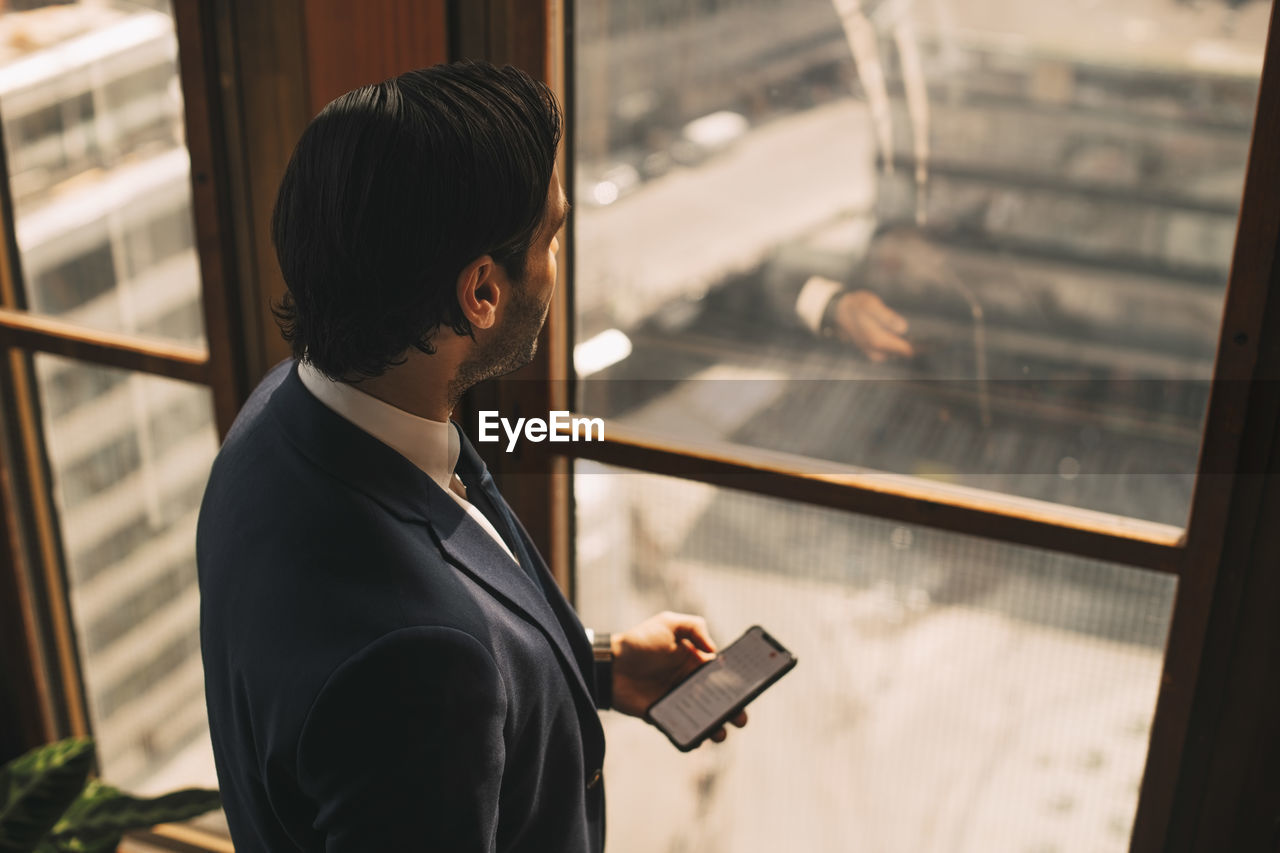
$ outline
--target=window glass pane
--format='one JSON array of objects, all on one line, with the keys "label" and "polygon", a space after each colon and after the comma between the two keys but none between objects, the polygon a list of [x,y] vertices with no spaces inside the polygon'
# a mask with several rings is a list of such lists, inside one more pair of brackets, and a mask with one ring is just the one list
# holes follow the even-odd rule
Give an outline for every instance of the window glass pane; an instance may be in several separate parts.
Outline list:
[{"label": "window glass pane", "polygon": [[575,294],[580,407],[675,439],[709,439],[952,482],[1176,525],[1185,524],[1222,311],[1270,4],[975,0],[738,0],[688,3],[647,0],[575,0]]},{"label": "window glass pane", "polygon": [[610,846],[613,851],[918,851],[990,853],[1127,850],[1143,771],[1176,585],[1172,576],[904,525],[580,461],[576,463],[578,608],[596,630],[622,630],[663,608],[704,615],[721,645],[758,623],[798,656],[798,666],[750,706],[750,724],[723,743],[680,754],[656,730],[633,718],[605,713]]},{"label": "window glass pane", "polygon": [[197,511],[218,442],[208,387],[39,354],[34,359],[74,620],[93,730],[104,780],[131,792],[154,795],[189,786],[218,787],[205,711],[199,637],[199,614],[194,542]]},{"label": "window glass pane", "polygon": [[15,212],[15,226],[29,309],[101,329],[200,345],[204,339],[189,186],[189,159],[185,145],[181,91],[176,60],[176,39],[168,2],[88,2],[76,3],[10,3],[0,18],[0,109]]}]

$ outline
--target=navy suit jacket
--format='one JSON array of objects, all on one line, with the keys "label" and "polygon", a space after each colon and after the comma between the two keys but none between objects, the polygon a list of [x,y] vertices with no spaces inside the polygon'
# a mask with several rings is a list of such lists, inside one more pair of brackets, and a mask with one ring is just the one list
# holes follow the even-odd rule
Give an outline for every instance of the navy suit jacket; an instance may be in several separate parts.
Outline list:
[{"label": "navy suit jacket", "polygon": [[[604,831],[603,734],[596,710],[590,647],[581,625],[517,520],[512,551],[526,564],[523,571],[449,495],[408,460],[324,406],[302,385],[293,361],[270,372],[238,417],[214,464],[200,514],[197,542],[206,697],[216,765],[226,815],[237,851],[601,851]],[[473,494],[479,488],[494,506],[507,507],[484,466],[464,435],[457,471]]]}]

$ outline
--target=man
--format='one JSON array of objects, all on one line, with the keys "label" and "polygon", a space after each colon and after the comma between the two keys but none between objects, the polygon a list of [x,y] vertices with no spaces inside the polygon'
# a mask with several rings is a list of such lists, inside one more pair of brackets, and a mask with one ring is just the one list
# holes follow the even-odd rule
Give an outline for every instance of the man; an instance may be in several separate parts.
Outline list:
[{"label": "man", "polygon": [[277,312],[298,359],[276,367],[247,401],[215,463],[201,511],[197,546],[202,602],[201,635],[211,733],[226,814],[238,851],[600,851],[604,845],[603,740],[597,706],[637,715],[684,674],[715,652],[703,621],[664,613],[608,641],[613,671],[595,666],[589,638],[470,444],[448,419],[461,394],[476,382],[516,369],[531,360],[554,287],[559,230],[568,208],[553,167],[562,123],[551,92],[518,70],[461,63],[418,71],[343,95],[323,110],[303,134],[281,184],[272,232],[289,293]]}]

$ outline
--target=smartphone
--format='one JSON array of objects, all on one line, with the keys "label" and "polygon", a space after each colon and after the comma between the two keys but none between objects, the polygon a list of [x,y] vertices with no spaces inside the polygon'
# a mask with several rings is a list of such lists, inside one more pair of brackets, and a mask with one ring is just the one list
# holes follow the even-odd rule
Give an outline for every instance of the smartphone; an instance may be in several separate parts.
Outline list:
[{"label": "smartphone", "polygon": [[750,628],[738,639],[720,651],[714,659],[703,664],[654,703],[646,712],[646,719],[664,733],[679,750],[687,752],[699,746],[705,738],[740,712],[748,704],[795,666],[798,659],[758,625]]}]

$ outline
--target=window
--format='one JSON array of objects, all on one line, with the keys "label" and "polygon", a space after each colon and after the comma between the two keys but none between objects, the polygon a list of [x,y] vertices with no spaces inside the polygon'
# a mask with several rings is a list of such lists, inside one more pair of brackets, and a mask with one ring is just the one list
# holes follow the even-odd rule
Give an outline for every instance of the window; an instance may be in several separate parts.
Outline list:
[{"label": "window", "polygon": [[[238,407],[235,360],[274,361],[269,316],[246,306],[246,353],[232,353],[224,264],[246,279],[246,305],[267,301],[272,261],[253,245],[275,177],[307,116],[336,92],[423,61],[421,48],[487,56],[560,77],[572,124],[566,177],[575,204],[563,287],[536,383],[506,383],[532,410],[569,407],[608,418],[606,443],[553,446],[573,460],[573,510],[562,479],[506,477],[503,489],[575,591],[588,621],[612,629],[663,605],[706,610],[721,641],[760,620],[800,652],[801,667],[761,701],[751,728],[722,751],[678,757],[653,731],[610,718],[611,848],[648,841],[712,850],[775,846],[781,821],[810,817],[816,849],[919,837],[922,804],[935,794],[947,811],[929,815],[977,846],[1044,845],[1046,824],[1103,849],[1161,849],[1185,752],[1200,657],[1238,469],[1245,433],[1267,419],[1245,403],[1256,360],[1275,235],[1259,224],[1268,173],[1244,162],[1254,119],[1267,3],[1164,4],[1158,18],[1127,5],[936,2],[505,0],[431,7],[366,54],[335,52],[353,33],[294,3],[235,5],[236,26],[183,41],[183,76],[192,92],[194,51],[240,87],[225,105],[188,99],[192,167],[188,163],[167,0],[54,7],[26,0],[1,17],[0,100],[17,257],[6,259],[0,337],[11,355],[0,372],[8,519],[27,561],[0,581],[27,593],[18,605],[0,596],[0,616],[38,614],[43,652],[28,673],[51,683],[40,730],[100,733],[105,771],[165,789],[193,781],[160,769],[199,730],[191,665],[189,525],[199,466]],[[912,355],[878,361],[823,321],[823,287],[799,299],[812,275],[871,292],[908,322]],[[136,48],[103,59],[101,90],[77,68],[65,69],[65,99],[13,85],[27,50],[104,33]],[[224,253],[207,226],[224,209],[209,180],[247,166],[210,155],[208,141],[224,131],[244,148],[254,174],[235,176],[237,251]],[[667,760],[669,822],[641,826],[623,805],[639,798],[641,776]],[[778,747],[802,750],[830,783],[820,804],[799,795],[815,784]],[[893,796],[876,771],[906,767],[937,786]],[[164,638],[132,669],[134,625],[158,617]],[[993,820],[982,806],[1007,795],[1026,807],[1014,821]],[[543,462],[513,454],[506,473],[544,472]],[[237,63],[282,85],[244,87]],[[1274,123],[1260,125],[1253,146],[1280,144]],[[1273,61],[1262,104],[1277,106]]]},{"label": "window", "polygon": [[[744,2],[689,6],[678,19],[663,18],[645,4],[583,0],[575,59],[576,333],[580,407],[671,440],[713,440],[1183,527],[1189,508],[1247,154],[1266,23],[1263,3],[1243,9],[1172,7],[1149,19],[1127,4],[1111,4],[1077,33],[1034,4],[922,3]],[[610,363],[608,341],[626,341],[628,356]],[[1198,32],[1230,26],[1232,35],[1208,42]],[[626,26],[596,36],[595,17]]]},{"label": "window", "polygon": [[577,604],[590,624],[628,626],[663,608],[705,615],[714,634],[725,643],[758,622],[800,657],[796,670],[759,700],[748,728],[717,748],[684,755],[642,722],[607,714],[611,850],[954,850],[1128,849],[1177,579],[1169,575],[949,533],[583,461],[577,464]]},{"label": "window", "polygon": [[[706,612],[722,642],[760,621],[800,655],[796,672],[762,699],[753,727],[719,751],[685,760],[634,720],[609,719],[612,846],[769,850],[803,825],[808,849],[925,849],[943,837],[965,849],[1148,849],[1166,830],[1175,781],[1165,778],[1186,736],[1187,680],[1194,677],[1212,572],[1201,549],[1226,522],[1220,496],[1240,432],[1222,421],[1223,400],[1244,391],[1232,347],[1248,345],[1241,312],[1267,280],[1235,242],[1252,227],[1241,203],[1270,10],[1268,4],[1068,5],[801,0],[660,6],[624,0],[566,2],[563,89],[570,105],[571,256],[566,319],[551,334],[571,355],[560,374],[576,411],[606,418],[606,442],[556,445],[574,460],[573,590],[587,623],[619,628],[661,607]],[[627,813],[655,773],[670,782],[669,822]]]},{"label": "window", "polygon": [[22,489],[3,498],[28,560],[28,606],[43,637],[44,673],[60,703],[44,709],[53,730],[95,736],[98,772],[107,782],[143,795],[217,784],[205,718],[194,549],[195,515],[219,438],[214,402],[230,393],[222,340],[211,353],[204,308],[222,297],[220,280],[201,282],[174,23],[167,2],[14,6],[0,16],[0,121],[5,129],[6,217],[17,254],[7,260],[0,333],[10,353],[0,390],[10,445],[6,450],[7,482]]},{"label": "window", "polygon": [[[0,19],[0,119],[6,144],[0,215],[10,241],[0,244],[0,342],[8,357],[0,368],[0,442],[4,472],[0,506],[15,560],[0,563],[0,669],[19,686],[0,705],[0,749],[11,755],[63,735],[92,733],[98,740],[99,770],[107,781],[143,793],[216,783],[204,720],[196,609],[194,522],[210,460],[256,378],[288,352],[268,308],[283,290],[268,235],[271,204],[290,152],[308,120],[329,98],[358,85],[445,58],[444,0],[395,0],[387,4],[286,2],[218,4],[139,0],[69,2],[11,1]],[[183,849],[230,850],[222,815],[208,815],[191,826],[171,825],[128,839],[122,850],[153,842]]]}]

